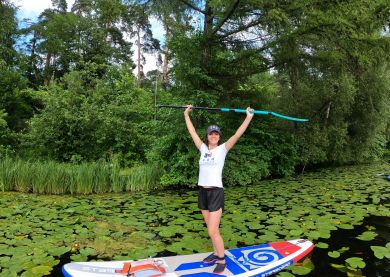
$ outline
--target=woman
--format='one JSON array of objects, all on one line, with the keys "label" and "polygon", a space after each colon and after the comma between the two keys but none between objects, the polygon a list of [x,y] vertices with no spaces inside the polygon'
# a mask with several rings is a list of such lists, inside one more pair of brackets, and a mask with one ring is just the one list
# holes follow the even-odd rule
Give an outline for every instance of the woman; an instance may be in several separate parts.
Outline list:
[{"label": "woman", "polygon": [[245,131],[253,118],[253,114],[248,106],[246,110],[246,118],[233,136],[226,142],[220,145],[221,135],[220,127],[214,125],[208,126],[205,142],[200,139],[191,121],[189,114],[192,110],[192,106],[188,105],[184,113],[187,128],[196,146],[201,153],[199,164],[199,173],[198,184],[199,188],[198,207],[201,209],[214,250],[215,251],[203,260],[204,263],[211,263],[216,262],[217,264],[213,272],[216,273],[222,273],[225,269],[226,265],[224,253],[224,243],[219,231],[219,226],[224,206],[224,194],[222,180],[222,172],[226,155],[229,150],[233,147]]}]

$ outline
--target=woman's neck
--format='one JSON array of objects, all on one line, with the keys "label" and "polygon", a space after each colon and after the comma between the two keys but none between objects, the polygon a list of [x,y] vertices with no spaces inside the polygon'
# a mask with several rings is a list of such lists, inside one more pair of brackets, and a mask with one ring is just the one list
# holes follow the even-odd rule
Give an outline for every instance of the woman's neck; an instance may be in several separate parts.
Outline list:
[{"label": "woman's neck", "polygon": [[211,150],[217,147],[219,145],[210,145],[209,143],[208,148],[210,150]]}]

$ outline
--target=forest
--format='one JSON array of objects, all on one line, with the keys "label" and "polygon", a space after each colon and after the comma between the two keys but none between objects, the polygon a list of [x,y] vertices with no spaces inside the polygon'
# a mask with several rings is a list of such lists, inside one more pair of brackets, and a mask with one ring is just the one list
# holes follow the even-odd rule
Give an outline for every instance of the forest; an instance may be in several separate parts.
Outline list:
[{"label": "forest", "polygon": [[[65,0],[52,0],[52,8],[44,10],[36,21],[16,18],[17,6],[10,0],[0,0],[0,173],[0,189],[58,193],[91,191],[69,187],[56,191],[33,189],[30,180],[22,182],[35,171],[48,169],[59,176],[87,168],[92,175],[109,170],[100,189],[95,185],[94,192],[133,190],[133,185],[115,185],[116,179],[126,176],[141,186],[196,186],[198,154],[185,125],[182,109],[158,109],[159,104],[234,108],[264,110],[301,118],[308,118],[309,122],[294,122],[266,115],[255,115],[250,127],[228,156],[224,172],[224,182],[227,186],[252,185],[266,178],[282,177],[324,167],[368,163],[385,160],[390,148],[390,2],[386,0],[285,0],[281,1],[259,0],[76,0],[70,8]],[[243,114],[196,110],[191,115],[199,136],[204,137],[208,125],[217,124],[221,127],[224,141],[233,135],[244,119]],[[20,182],[8,183],[4,181],[9,168],[13,168],[22,175]],[[157,60],[156,70],[144,72],[146,55],[153,55]],[[160,23],[164,31],[163,35],[152,33],[151,19]]]}]

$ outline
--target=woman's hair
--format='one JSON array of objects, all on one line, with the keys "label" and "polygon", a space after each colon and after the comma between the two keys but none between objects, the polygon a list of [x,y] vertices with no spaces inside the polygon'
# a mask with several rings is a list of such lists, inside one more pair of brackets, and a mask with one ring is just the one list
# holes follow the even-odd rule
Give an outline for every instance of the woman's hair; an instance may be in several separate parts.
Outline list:
[{"label": "woman's hair", "polygon": [[[206,133],[205,137],[204,142],[208,148],[209,145],[208,138],[208,134]],[[219,134],[220,136],[218,143],[218,145],[221,145],[222,138],[221,134]]]}]

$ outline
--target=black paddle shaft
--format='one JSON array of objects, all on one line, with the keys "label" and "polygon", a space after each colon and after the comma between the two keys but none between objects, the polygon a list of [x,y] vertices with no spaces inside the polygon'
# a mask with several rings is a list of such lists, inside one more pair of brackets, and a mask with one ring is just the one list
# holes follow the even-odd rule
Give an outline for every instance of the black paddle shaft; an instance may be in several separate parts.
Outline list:
[{"label": "black paddle shaft", "polygon": [[[167,105],[159,105],[156,107],[161,108],[171,108],[182,109],[186,109],[187,107],[188,106],[183,106]],[[194,109],[205,110],[216,110],[220,111],[221,109],[222,108],[217,108],[201,107],[193,106],[190,108]]]}]

